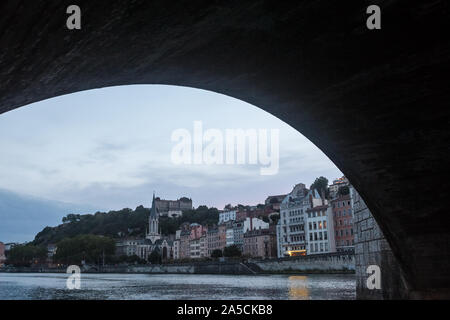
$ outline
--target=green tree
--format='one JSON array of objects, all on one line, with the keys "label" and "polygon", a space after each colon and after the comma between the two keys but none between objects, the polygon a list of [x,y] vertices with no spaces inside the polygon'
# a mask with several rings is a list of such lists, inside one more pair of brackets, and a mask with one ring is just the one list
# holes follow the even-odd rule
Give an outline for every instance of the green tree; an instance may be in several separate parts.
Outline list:
[{"label": "green tree", "polygon": [[275,197],[273,198],[271,198],[269,202],[271,204],[273,204],[278,203],[278,199]]},{"label": "green tree", "polygon": [[216,249],[212,251],[211,256],[213,258],[218,258],[223,256],[222,251],[223,250],[217,249]]},{"label": "green tree", "polygon": [[161,256],[159,251],[156,247],[151,253],[148,259],[152,264],[160,264],[161,262]]},{"label": "green tree", "polygon": [[243,254],[242,253],[238,246],[234,245],[230,245],[230,246],[225,247],[223,252],[223,256],[226,257],[239,257]]},{"label": "green tree", "polygon": [[[118,211],[100,212],[93,214],[71,214],[63,218],[64,223],[56,227],[47,227],[37,234],[33,242],[34,245],[46,245],[60,242],[64,239],[69,238],[73,238],[81,234],[102,235],[114,239],[126,237],[144,237],[148,223],[150,209],[139,206],[134,210],[127,208]],[[197,223],[204,225],[212,225],[218,222],[219,212],[217,208],[209,208],[206,206],[200,206],[196,209],[184,211],[182,216],[177,218],[160,217],[160,226],[162,234],[166,235],[175,233],[184,222]]]},{"label": "green tree", "polygon": [[134,255],[129,256],[125,255],[118,258],[118,261],[123,262],[130,263],[134,263],[143,264],[147,263],[147,261],[134,254]]},{"label": "green tree", "polygon": [[338,193],[338,194],[342,196],[344,195],[348,195],[349,193],[349,187],[347,186],[341,186],[340,188],[339,186]]},{"label": "green tree", "polygon": [[37,246],[30,244],[20,245],[15,246],[9,251],[8,256],[8,263],[17,266],[29,266],[32,264],[44,263],[47,257],[47,249],[42,246]]},{"label": "green tree", "polygon": [[87,263],[93,263],[100,264],[104,262],[102,261],[109,262],[113,260],[112,257],[115,252],[115,241],[108,237],[92,235],[79,235],[73,238],[68,238],[64,239],[57,244],[57,250],[54,259],[55,261],[66,264],[80,264],[83,260]]},{"label": "green tree", "polygon": [[280,214],[273,214],[270,216],[270,220],[271,220],[273,224],[277,224],[277,223],[280,218]]},{"label": "green tree", "polygon": [[325,198],[329,198],[328,179],[322,176],[320,177],[315,179],[314,183],[311,185],[310,189],[312,190],[316,190],[319,194],[321,196],[325,196]]}]

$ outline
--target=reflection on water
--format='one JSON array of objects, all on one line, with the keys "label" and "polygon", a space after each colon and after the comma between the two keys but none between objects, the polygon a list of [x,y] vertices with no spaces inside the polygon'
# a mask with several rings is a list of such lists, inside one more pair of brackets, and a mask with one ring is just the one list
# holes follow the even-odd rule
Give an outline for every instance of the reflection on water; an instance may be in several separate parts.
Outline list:
[{"label": "reflection on water", "polygon": [[18,274],[0,273],[0,299],[98,299],[102,300],[111,299],[129,299],[133,300],[152,299],[190,299],[197,300],[220,299],[275,299],[279,300],[294,299],[355,299],[355,279],[353,275],[309,275],[305,276],[295,275],[197,275],[163,274],[82,274],[80,290],[68,290],[66,286],[67,274]]},{"label": "reflection on water", "polygon": [[310,298],[309,293],[307,286],[307,276],[291,276],[287,279],[289,279],[289,297],[290,299],[301,300],[309,299]]}]

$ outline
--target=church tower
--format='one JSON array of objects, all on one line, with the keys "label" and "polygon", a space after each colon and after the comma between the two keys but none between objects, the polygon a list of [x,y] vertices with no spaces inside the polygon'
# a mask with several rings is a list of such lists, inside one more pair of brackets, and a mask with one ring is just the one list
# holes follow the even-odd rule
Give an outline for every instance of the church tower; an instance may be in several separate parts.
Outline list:
[{"label": "church tower", "polygon": [[159,214],[156,205],[155,196],[154,192],[153,195],[152,205],[149,218],[149,228],[146,237],[148,239],[153,243],[157,240],[161,238],[161,235],[158,228],[159,228]]}]

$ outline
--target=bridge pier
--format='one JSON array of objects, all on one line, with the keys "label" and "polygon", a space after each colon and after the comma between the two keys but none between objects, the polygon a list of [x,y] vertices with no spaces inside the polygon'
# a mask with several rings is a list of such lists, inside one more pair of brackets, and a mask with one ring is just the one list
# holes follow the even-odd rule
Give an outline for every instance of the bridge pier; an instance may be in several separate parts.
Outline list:
[{"label": "bridge pier", "polygon": [[[355,253],[356,294],[357,299],[368,299],[372,300],[383,299],[408,299],[409,294],[405,280],[400,267],[388,243],[381,230],[364,201],[354,188],[351,188],[354,213]],[[369,276],[366,269],[371,265],[379,266],[381,274],[381,289],[369,289],[367,285],[367,280]]]},{"label": "bridge pier", "polygon": [[[389,244],[366,204],[356,191],[352,188],[353,195],[352,197],[354,212],[355,250],[356,297],[363,300],[396,299],[430,300],[431,299],[450,299],[450,289],[416,290],[408,283],[400,266]],[[369,265],[376,265],[380,267],[381,275],[381,289],[369,289],[367,286],[367,280],[370,275],[366,272]]]}]

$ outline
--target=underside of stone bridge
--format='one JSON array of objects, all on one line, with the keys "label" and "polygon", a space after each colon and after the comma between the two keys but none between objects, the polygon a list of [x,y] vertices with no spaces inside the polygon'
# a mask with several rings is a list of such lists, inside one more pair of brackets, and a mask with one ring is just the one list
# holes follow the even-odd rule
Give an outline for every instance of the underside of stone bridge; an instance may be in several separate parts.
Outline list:
[{"label": "underside of stone bridge", "polygon": [[[343,172],[365,200],[388,240],[401,269],[409,291],[413,297],[448,297],[450,288],[450,215],[449,211],[450,183],[444,176],[449,170],[449,84],[450,52],[449,38],[443,30],[450,30],[449,5],[447,1],[323,1],[168,1],[164,0],[104,1],[75,0],[82,11],[81,30],[67,30],[67,8],[73,1],[5,0],[0,2],[0,113],[55,96],[101,87],[134,84],[166,84],[194,87],[218,92],[246,101],[267,111],[294,127],[320,148]],[[366,7],[376,3],[381,9],[381,30],[368,30]]]}]

